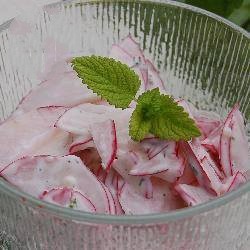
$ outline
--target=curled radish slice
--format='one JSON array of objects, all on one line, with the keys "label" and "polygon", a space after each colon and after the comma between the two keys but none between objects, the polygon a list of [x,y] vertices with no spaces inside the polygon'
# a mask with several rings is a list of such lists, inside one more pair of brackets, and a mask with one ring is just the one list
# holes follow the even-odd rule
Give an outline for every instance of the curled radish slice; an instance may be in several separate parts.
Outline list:
[{"label": "curled radish slice", "polygon": [[202,203],[208,202],[210,200],[215,198],[216,196],[213,195],[207,191],[203,188],[199,186],[193,186],[185,184],[179,184],[175,186],[175,189],[186,203],[189,206],[193,206],[198,205]]},{"label": "curled radish slice", "polygon": [[109,170],[116,156],[117,150],[117,144],[116,129],[115,122],[112,120],[108,120],[103,122],[98,123],[94,123],[91,127],[91,132],[95,146],[102,160],[102,166],[105,170]]},{"label": "curled radish slice", "polygon": [[68,141],[69,134],[62,131],[57,130],[53,130],[53,123],[57,120],[59,116],[65,112],[65,108],[57,107],[47,107],[31,111],[25,114],[19,116],[13,117],[9,119],[0,126],[0,141],[2,142],[6,142],[8,146],[3,143],[1,143],[0,148],[0,171],[7,165],[11,162],[26,155],[33,155],[41,153],[46,154],[50,154],[50,152],[54,154],[64,154],[66,149],[66,145]]},{"label": "curled radish slice", "polygon": [[188,161],[188,162],[192,169],[197,179],[201,186],[203,186],[210,190],[212,190],[217,193],[215,194],[220,194],[222,190],[222,183],[220,179],[220,175],[222,178],[223,176],[220,172],[218,167],[206,151],[200,144],[197,140],[192,141],[194,142],[183,142],[181,143],[182,149]]},{"label": "curled radish slice", "polygon": [[87,168],[78,157],[74,156],[55,157],[47,156],[38,156],[36,157],[26,157],[16,161],[11,164],[2,171],[1,174],[5,179],[25,192],[26,192],[35,197],[41,197],[45,189],[48,191],[56,187],[60,187],[60,186],[78,189],[82,194],[90,199],[94,205],[97,213],[110,213],[109,205],[105,191],[101,183],[96,178]]},{"label": "curled radish slice", "polygon": [[112,112],[119,112],[119,108],[117,111],[114,107],[111,106],[91,104],[89,103],[85,103],[87,104],[82,104],[72,108],[65,112],[55,124],[55,127],[61,128],[62,130],[75,134],[81,135],[85,135],[89,130],[91,125],[94,123],[106,121],[110,117]]},{"label": "curled radish slice", "polygon": [[45,191],[41,197],[42,200],[58,205],[65,207],[71,208],[77,210],[85,211],[86,212],[95,213],[96,209],[94,205],[90,200],[90,199],[83,195],[80,191],[72,189],[73,188],[62,187],[64,188],[55,188],[48,191]]},{"label": "curled radish slice", "polygon": [[248,150],[248,143],[246,133],[244,127],[244,123],[243,118],[239,110],[238,104],[236,105],[229,114],[224,124],[220,139],[220,152],[219,152],[221,164],[224,172],[227,177],[231,176],[238,171],[242,171],[243,172],[247,171],[250,167],[249,166],[249,162],[250,158]]},{"label": "curled radish slice", "polygon": [[119,198],[121,205],[126,214],[138,214],[157,213],[164,212],[183,207],[183,205],[177,197],[173,195],[168,186],[166,182],[156,178],[152,180],[153,192],[153,196],[149,199],[139,192],[131,185],[127,183],[124,185],[121,194]]}]

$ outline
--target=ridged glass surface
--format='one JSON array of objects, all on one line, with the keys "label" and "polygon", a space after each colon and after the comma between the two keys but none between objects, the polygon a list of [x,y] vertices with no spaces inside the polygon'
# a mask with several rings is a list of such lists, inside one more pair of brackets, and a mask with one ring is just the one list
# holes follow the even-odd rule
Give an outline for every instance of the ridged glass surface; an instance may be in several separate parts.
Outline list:
[{"label": "ridged glass surface", "polygon": [[[207,15],[169,3],[131,2],[80,3],[73,1],[47,7],[36,15],[35,23],[31,32],[24,35],[13,35],[8,28],[9,24],[0,27],[0,122],[7,118],[16,107],[23,96],[27,94],[32,87],[39,83],[36,73],[44,68],[44,57],[42,44],[49,36],[66,44],[72,55],[81,55],[92,54],[107,55],[112,44],[117,42],[130,33],[139,41],[146,54],[157,66],[166,85],[167,91],[176,97],[183,97],[193,102],[197,107],[215,111],[224,116],[235,102],[239,102],[246,119],[249,136],[250,124],[250,48],[249,35]],[[140,224],[116,225],[109,223],[108,217],[105,224],[89,223],[80,220],[67,218],[43,207],[30,206],[26,199],[18,197],[3,187],[6,185],[0,179],[0,250],[2,243],[3,249],[63,249],[99,249],[125,250],[139,249],[204,250],[208,249],[215,250],[248,250],[250,245],[250,193],[245,193],[227,204],[202,213],[166,222],[163,218],[162,223]]]}]

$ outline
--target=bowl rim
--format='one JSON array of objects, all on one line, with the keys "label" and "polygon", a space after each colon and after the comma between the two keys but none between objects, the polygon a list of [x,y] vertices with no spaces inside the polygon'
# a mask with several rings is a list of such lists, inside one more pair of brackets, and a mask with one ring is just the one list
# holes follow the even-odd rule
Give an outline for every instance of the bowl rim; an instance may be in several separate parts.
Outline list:
[{"label": "bowl rim", "polygon": [[[58,206],[38,199],[12,186],[12,185],[0,178],[0,190],[7,195],[21,202],[21,200],[26,207],[37,209],[43,212],[46,212],[55,216],[59,216],[66,219],[72,220],[76,222],[100,224],[134,225],[138,224],[142,225],[149,224],[162,224],[170,221],[174,221],[207,212],[225,205],[238,198],[242,198],[243,195],[250,191],[250,181],[249,181],[235,190],[222,196],[210,201],[193,207],[189,207],[171,211],[171,212],[140,215],[126,215],[122,216],[101,214],[88,213]],[[166,4],[181,8],[187,9],[197,14],[202,14],[225,24],[234,30],[240,33],[250,40],[250,33],[249,33],[240,27],[224,18],[208,11],[186,4],[169,0],[156,0],[153,2],[149,0],[138,0],[138,2],[149,2],[157,4]],[[50,7],[72,3],[79,3],[79,2],[87,4],[89,3],[104,2],[100,0],[69,0],[67,1],[59,1],[55,3],[45,4],[46,7]],[[11,19],[0,25],[0,32],[8,28],[12,19]],[[124,0],[121,2],[129,2],[129,0]]]}]

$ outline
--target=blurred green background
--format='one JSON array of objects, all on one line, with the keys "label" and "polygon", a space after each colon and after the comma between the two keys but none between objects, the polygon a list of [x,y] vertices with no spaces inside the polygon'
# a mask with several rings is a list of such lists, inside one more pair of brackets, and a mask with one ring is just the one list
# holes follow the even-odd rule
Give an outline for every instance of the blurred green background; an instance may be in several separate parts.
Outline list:
[{"label": "blurred green background", "polygon": [[226,18],[250,32],[250,0],[178,0],[176,1],[182,2],[202,8],[210,11],[222,16]]}]

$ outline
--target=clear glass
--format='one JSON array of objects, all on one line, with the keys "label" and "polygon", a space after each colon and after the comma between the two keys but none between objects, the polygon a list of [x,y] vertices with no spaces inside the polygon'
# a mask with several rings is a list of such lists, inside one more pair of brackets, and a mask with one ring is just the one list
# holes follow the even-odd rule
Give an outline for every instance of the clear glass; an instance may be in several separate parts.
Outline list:
[{"label": "clear glass", "polygon": [[[216,111],[224,116],[235,102],[239,102],[245,117],[250,138],[250,85],[249,34],[226,20],[205,11],[172,1],[121,1],[109,2],[63,1],[63,2],[47,6],[37,13],[30,32],[22,35],[14,35],[9,28],[12,20],[0,26],[0,121],[6,119],[16,107],[23,96],[35,85],[39,83],[36,74],[44,65],[42,43],[48,37],[53,37],[66,44],[72,55],[87,54],[107,55],[111,45],[130,33],[139,41],[146,54],[158,66],[169,93],[177,97],[183,97],[192,101],[197,107]],[[55,206],[35,199],[0,180],[0,243],[7,249],[111,249],[161,249],[182,250],[210,249],[214,250],[233,249],[249,249],[250,241],[250,182],[233,192],[210,202],[191,208],[187,208],[167,213],[138,216],[113,216],[89,214]]]}]

